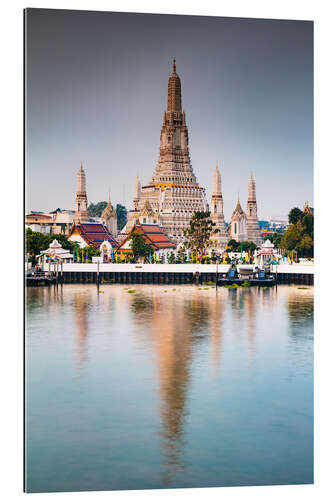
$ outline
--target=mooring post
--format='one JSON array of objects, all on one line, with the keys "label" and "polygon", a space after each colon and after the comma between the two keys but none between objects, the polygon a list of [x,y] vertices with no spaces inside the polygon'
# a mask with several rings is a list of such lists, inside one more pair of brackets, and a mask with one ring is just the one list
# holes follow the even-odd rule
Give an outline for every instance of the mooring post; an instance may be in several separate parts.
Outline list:
[{"label": "mooring post", "polygon": [[96,281],[98,287],[99,285],[99,259],[97,262],[97,277]]},{"label": "mooring post", "polygon": [[216,273],[215,286],[216,284],[215,288],[217,289],[218,273],[218,262],[216,259]]}]

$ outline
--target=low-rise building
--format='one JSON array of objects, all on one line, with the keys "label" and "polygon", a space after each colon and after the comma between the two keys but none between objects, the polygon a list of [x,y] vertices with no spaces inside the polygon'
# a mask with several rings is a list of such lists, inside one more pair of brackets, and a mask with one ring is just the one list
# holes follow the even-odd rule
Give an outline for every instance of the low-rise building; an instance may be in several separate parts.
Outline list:
[{"label": "low-rise building", "polygon": [[261,267],[267,264],[274,262],[279,263],[283,257],[281,249],[275,248],[274,244],[267,239],[261,246],[260,249],[255,251],[254,258],[254,263]]},{"label": "low-rise building", "polygon": [[55,261],[66,263],[72,263],[74,260],[73,254],[70,253],[69,250],[63,248],[55,238],[50,245],[48,249],[44,250],[37,256],[37,260],[40,265],[46,264],[48,262],[57,262]]},{"label": "low-rise building", "polygon": [[25,227],[30,229],[34,231],[40,232],[44,234],[52,234],[52,229],[53,219],[52,215],[45,214],[41,212],[34,212],[25,215]]}]

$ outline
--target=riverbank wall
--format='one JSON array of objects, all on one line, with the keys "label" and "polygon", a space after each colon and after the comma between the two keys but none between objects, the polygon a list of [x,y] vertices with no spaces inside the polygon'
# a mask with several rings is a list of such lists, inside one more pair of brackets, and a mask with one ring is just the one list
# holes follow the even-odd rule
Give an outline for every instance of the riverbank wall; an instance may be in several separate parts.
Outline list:
[{"label": "riverbank wall", "polygon": [[[90,264],[82,264],[44,265],[44,271],[55,274],[58,282],[67,283],[91,283],[110,284],[114,283],[133,284],[201,284],[207,282],[214,282],[228,272],[230,265],[219,264],[217,267],[215,264],[113,264],[94,263]],[[293,264],[293,265],[272,266],[271,272],[276,275],[277,283],[293,283],[298,284],[313,285],[314,281],[314,266]]]}]

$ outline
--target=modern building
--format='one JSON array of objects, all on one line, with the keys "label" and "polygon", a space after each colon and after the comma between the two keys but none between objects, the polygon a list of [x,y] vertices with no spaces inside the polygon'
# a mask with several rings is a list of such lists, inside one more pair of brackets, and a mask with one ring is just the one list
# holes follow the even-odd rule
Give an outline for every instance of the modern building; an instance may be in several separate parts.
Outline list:
[{"label": "modern building", "polygon": [[30,229],[33,231],[40,232],[44,234],[52,234],[53,219],[53,215],[45,214],[41,212],[33,212],[25,215],[25,225],[26,229]]},{"label": "modern building", "polygon": [[199,184],[194,173],[190,160],[188,136],[185,113],[182,107],[181,82],[176,70],[176,62],[174,59],[173,68],[168,83],[168,91],[167,108],[163,115],[163,121],[160,136],[159,158],[150,182],[142,186],[138,178],[135,182],[135,190],[132,209],[128,213],[128,222],[122,231],[119,240],[126,236],[135,222],[138,214],[148,200],[155,216],[159,218],[160,224],[171,240],[179,243],[184,240],[183,230],[188,226],[194,212],[206,210],[207,206],[205,191]]},{"label": "modern building", "polygon": [[58,209],[48,214],[53,216],[52,231],[53,234],[60,234],[69,235],[72,226],[74,221],[75,212],[72,210],[66,210]]}]

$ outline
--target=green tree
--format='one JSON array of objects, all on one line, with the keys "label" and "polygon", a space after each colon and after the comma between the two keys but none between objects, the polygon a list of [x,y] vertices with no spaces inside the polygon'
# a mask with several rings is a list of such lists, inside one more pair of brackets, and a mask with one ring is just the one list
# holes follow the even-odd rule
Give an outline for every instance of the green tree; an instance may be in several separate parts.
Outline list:
[{"label": "green tree", "polygon": [[314,236],[314,218],[313,214],[309,213],[305,213],[303,216],[302,221],[302,225],[304,229],[304,234],[308,236],[313,240]]},{"label": "green tree", "polygon": [[210,211],[199,211],[194,213],[190,222],[189,228],[184,230],[184,235],[186,239],[185,246],[195,253],[201,257],[205,253],[205,249],[211,244],[211,237],[220,231],[214,227],[217,225],[210,219]]},{"label": "green tree", "polygon": [[88,215],[91,217],[101,217],[102,213],[106,207],[107,206],[107,202],[106,201],[102,201],[95,204],[91,203],[90,203],[87,209]]},{"label": "green tree", "polygon": [[299,257],[313,257],[314,247],[314,218],[312,213],[302,213],[302,216],[294,223],[290,225],[286,232],[282,236],[279,247],[282,249],[289,251],[296,251]]},{"label": "green tree", "polygon": [[296,248],[297,249],[298,253],[305,257],[312,257],[313,255],[313,240],[310,236],[306,235],[304,235],[300,242],[298,244]]},{"label": "green tree", "polygon": [[153,249],[150,245],[146,243],[145,239],[141,234],[137,233],[133,232],[130,237],[131,241],[131,246],[133,253],[134,257],[136,261],[140,258],[148,259],[146,258],[148,258],[151,253],[152,255],[154,251]]},{"label": "green tree", "polygon": [[173,253],[172,251],[167,254],[167,260],[169,264],[175,263],[176,258],[174,252]]},{"label": "green tree", "polygon": [[232,251],[238,251],[239,245],[239,244],[235,239],[231,239],[228,243],[228,245],[227,245],[230,249]]},{"label": "green tree", "polygon": [[45,234],[38,232],[33,231],[29,228],[26,229],[25,250],[28,255],[29,255],[29,259],[33,264],[36,263],[36,256],[39,255],[42,250],[46,250],[50,245],[55,238],[63,248],[69,250],[73,255],[78,245],[79,244],[69,241],[65,235],[61,234],[54,235],[52,234]]},{"label": "green tree", "polygon": [[272,243],[273,243],[275,247],[279,247],[283,234],[281,233],[275,232],[272,234],[267,234],[269,235],[265,236],[265,239],[267,239]]},{"label": "green tree", "polygon": [[281,239],[280,246],[282,248],[289,251],[292,250],[296,250],[297,245],[301,240],[303,235],[302,226],[299,220],[296,224],[292,224],[288,229],[283,235]]},{"label": "green tree", "polygon": [[184,248],[182,246],[178,251],[177,253],[176,260],[177,263],[182,263],[186,262],[186,253]]},{"label": "green tree", "polygon": [[127,211],[126,207],[120,204],[118,204],[116,205],[117,225],[117,229],[120,230],[124,227],[127,221]]},{"label": "green tree", "polygon": [[301,220],[304,214],[302,210],[301,210],[297,207],[295,207],[291,209],[289,213],[288,218],[290,224],[295,224],[300,220]]}]

